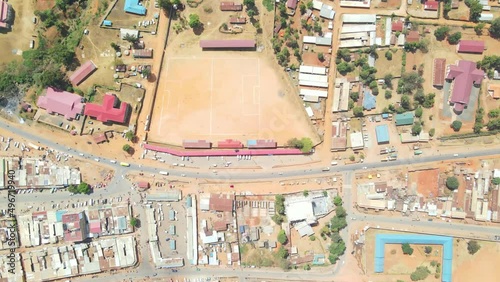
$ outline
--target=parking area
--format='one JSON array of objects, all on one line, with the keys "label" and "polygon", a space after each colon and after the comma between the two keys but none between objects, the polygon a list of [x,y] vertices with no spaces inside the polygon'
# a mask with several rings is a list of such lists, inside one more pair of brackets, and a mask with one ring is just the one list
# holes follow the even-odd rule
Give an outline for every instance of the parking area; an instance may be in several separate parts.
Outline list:
[{"label": "parking area", "polygon": [[39,109],[35,115],[34,120],[54,127],[68,132],[73,131],[80,132],[85,118],[81,117],[81,116],[74,120],[68,120],[62,116],[48,114],[45,110]]}]

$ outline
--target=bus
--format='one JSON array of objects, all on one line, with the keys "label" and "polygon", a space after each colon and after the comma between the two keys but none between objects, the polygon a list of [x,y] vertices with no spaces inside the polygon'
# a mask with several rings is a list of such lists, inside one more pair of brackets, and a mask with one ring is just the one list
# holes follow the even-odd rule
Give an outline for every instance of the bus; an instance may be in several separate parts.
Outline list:
[{"label": "bus", "polygon": [[125,167],[129,167],[130,165],[130,164],[125,162],[121,162],[120,165]]},{"label": "bus", "polygon": [[159,173],[162,175],[169,175],[169,173],[165,171],[160,171]]}]

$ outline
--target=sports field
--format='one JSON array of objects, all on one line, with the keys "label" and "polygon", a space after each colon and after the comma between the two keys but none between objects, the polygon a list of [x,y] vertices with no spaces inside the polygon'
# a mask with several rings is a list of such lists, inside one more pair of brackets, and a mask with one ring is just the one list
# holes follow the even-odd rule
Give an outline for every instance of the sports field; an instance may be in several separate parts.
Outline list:
[{"label": "sports field", "polygon": [[236,52],[208,52],[190,56],[166,57],[153,110],[152,122],[149,134],[149,141],[171,144],[181,144],[183,139],[205,139],[213,142],[230,138],[237,139],[243,142],[248,139],[274,139],[280,144],[293,137],[311,136],[312,132],[302,106],[293,96],[295,92],[287,91],[282,87],[282,83],[268,64],[256,54],[245,52],[241,54]]}]

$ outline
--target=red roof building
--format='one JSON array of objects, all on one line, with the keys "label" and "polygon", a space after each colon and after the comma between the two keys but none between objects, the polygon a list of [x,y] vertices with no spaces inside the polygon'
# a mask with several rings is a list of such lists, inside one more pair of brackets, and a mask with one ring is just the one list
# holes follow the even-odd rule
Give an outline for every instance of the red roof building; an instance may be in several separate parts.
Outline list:
[{"label": "red roof building", "polygon": [[246,24],[246,18],[244,17],[231,17],[229,22],[231,23],[229,24]]},{"label": "red roof building", "polygon": [[212,144],[209,141],[205,140],[183,140],[183,147],[186,149],[210,149]]},{"label": "red roof building", "polygon": [[442,87],[444,84],[445,77],[445,73],[446,59],[442,58],[436,58],[435,60],[434,58],[433,77],[433,85],[435,86]]},{"label": "red roof building", "polygon": [[281,155],[305,155],[300,149],[291,148],[293,149],[251,149],[229,150],[180,150],[149,144],[144,144],[144,148],[152,151],[168,153],[169,154],[180,157],[184,156],[190,157],[223,156],[232,156],[245,155],[258,156]]},{"label": "red roof building", "polygon": [[457,112],[462,112],[469,102],[472,89],[474,85],[480,85],[484,77],[484,71],[477,69],[475,62],[470,61],[460,60],[457,65],[450,65],[449,71],[446,77],[447,80],[453,80],[454,83],[452,93],[450,99],[450,103],[454,104],[454,110]]},{"label": "red roof building", "polygon": [[236,4],[233,2],[221,2],[220,5],[220,10],[223,11],[242,11],[243,9],[243,5],[241,4]]},{"label": "red roof building", "polygon": [[46,110],[50,114],[58,114],[64,116],[67,120],[75,119],[77,115],[82,114],[84,107],[81,96],[69,92],[58,90],[49,86],[46,90],[46,96],[39,96],[37,102],[37,106]]},{"label": "red roof building", "polygon": [[392,23],[392,31],[396,31],[395,32],[399,31],[399,32],[403,31],[403,22],[401,21],[397,21]]},{"label": "red roof building", "polygon": [[88,238],[89,232],[87,223],[84,212],[79,213],[67,214],[62,215],[62,219],[64,236],[64,240],[67,242],[79,242],[84,240]]},{"label": "red roof building", "polygon": [[134,58],[152,58],[153,56],[153,49],[149,48],[150,49],[136,49],[132,50],[132,54]]},{"label": "red roof building", "polygon": [[149,182],[145,181],[141,181],[137,183],[138,187],[138,188],[143,189],[148,189],[150,187]]},{"label": "red roof building", "polygon": [[413,31],[409,31],[407,36],[406,37],[406,42],[407,42],[411,43],[420,41],[420,35],[418,31],[411,30]]},{"label": "red roof building", "polygon": [[228,194],[211,194],[210,197],[209,206],[209,210],[215,211],[226,212],[232,212],[234,208],[234,199],[235,199],[234,195]]},{"label": "red roof building", "polygon": [[103,133],[99,134],[98,134],[93,137],[95,143],[98,144],[103,143],[107,141],[108,141],[106,135]]},{"label": "red roof building", "polygon": [[298,2],[298,0],[289,0],[286,2],[287,8],[294,10],[296,9]]},{"label": "red roof building", "polygon": [[243,144],[240,141],[231,139],[225,139],[227,140],[219,141],[217,145],[218,148],[227,149],[236,149],[243,148]]},{"label": "red roof building", "polygon": [[247,140],[247,146],[248,148],[261,149],[272,149],[277,148],[277,142],[276,142],[273,140]]},{"label": "red roof building", "polygon": [[255,48],[256,43],[255,40],[200,40],[199,44],[201,48],[206,49],[242,49]]},{"label": "red roof building", "polygon": [[13,18],[13,10],[12,6],[7,3],[7,1],[0,1],[0,28],[10,28],[10,22],[12,22]]},{"label": "red roof building", "polygon": [[437,11],[439,6],[439,2],[435,1],[427,1],[424,5],[424,10]]},{"label": "red roof building", "polygon": [[98,120],[104,123],[108,123],[112,122],[117,123],[125,123],[127,120],[130,113],[130,106],[125,102],[120,102],[116,96],[112,94],[105,94],[102,105],[95,104],[91,103],[86,105],[84,112],[85,115],[89,116]]},{"label": "red roof building", "polygon": [[485,45],[484,41],[472,40],[460,40],[459,44],[457,46],[457,52],[468,53],[481,54],[483,53],[485,49]]},{"label": "red roof building", "polygon": [[97,235],[101,234],[102,231],[101,226],[101,222],[98,220],[93,220],[95,221],[91,221],[89,225],[89,232],[94,235],[94,234]]},{"label": "red roof building", "polygon": [[228,224],[224,221],[220,220],[222,221],[215,221],[213,224],[213,229],[216,231],[227,231],[228,228]]},{"label": "red roof building", "polygon": [[87,62],[80,66],[69,78],[70,82],[74,85],[78,85],[81,83],[94,72],[97,68],[95,64],[91,61],[87,61]]}]

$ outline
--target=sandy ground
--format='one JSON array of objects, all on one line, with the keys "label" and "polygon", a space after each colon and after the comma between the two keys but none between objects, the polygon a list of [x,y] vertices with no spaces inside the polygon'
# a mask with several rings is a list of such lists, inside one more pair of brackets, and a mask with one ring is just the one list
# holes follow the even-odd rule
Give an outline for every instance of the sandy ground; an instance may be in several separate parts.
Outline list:
[{"label": "sandy ground", "polygon": [[459,256],[454,260],[453,271],[453,281],[460,282],[476,281],[489,282],[498,281],[498,277],[500,277],[500,270],[498,267],[498,262],[500,259],[500,244],[489,242],[480,242],[481,248],[476,254],[472,255],[468,254],[467,250],[466,241],[462,240],[458,243],[458,248],[454,248],[462,251],[458,252],[455,252],[455,256]]}]

